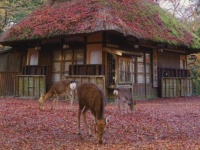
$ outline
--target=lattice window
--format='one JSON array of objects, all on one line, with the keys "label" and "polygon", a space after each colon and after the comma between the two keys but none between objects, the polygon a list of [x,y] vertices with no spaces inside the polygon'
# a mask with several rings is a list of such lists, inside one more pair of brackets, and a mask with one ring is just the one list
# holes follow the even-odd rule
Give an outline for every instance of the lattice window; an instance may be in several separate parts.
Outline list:
[{"label": "lattice window", "polygon": [[119,60],[119,82],[121,83],[125,83],[130,82],[130,83],[132,82],[134,78],[133,77],[134,64],[132,59],[130,58],[120,57]]}]

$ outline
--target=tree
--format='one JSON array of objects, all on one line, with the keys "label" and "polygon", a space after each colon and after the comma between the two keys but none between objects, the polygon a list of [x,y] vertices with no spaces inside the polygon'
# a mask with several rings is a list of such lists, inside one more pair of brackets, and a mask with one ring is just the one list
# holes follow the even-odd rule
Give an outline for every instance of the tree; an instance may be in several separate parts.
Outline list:
[{"label": "tree", "polygon": [[[192,31],[197,34],[196,35],[200,37],[200,0],[159,0],[159,5],[165,9],[169,12],[181,22],[182,22],[188,26],[191,31]],[[196,58],[192,59],[189,56],[188,59],[188,66],[192,73],[194,77],[198,79],[199,82],[200,80],[200,54],[194,54],[192,55]]]},{"label": "tree", "polygon": [[175,17],[188,26],[191,31],[196,32],[197,32],[200,27],[200,0],[158,0],[159,5],[163,8],[167,10],[169,12]]},{"label": "tree", "polygon": [[3,30],[13,24],[18,22],[19,21],[34,10],[46,0],[33,0],[35,1],[29,0],[3,0],[1,1],[0,2],[0,33],[4,31]]}]

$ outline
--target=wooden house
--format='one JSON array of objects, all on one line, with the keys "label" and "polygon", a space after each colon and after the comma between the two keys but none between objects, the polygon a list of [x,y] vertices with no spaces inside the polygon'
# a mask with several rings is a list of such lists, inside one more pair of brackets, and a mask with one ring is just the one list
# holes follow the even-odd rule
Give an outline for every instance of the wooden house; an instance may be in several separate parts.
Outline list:
[{"label": "wooden house", "polygon": [[49,0],[37,10],[12,27],[1,35],[0,42],[3,45],[11,46],[12,49],[0,53],[0,81],[1,95],[29,96],[33,96],[37,97],[49,89],[53,82],[65,79],[73,79],[79,84],[86,82],[92,82],[100,86],[109,98],[114,87],[121,86],[132,90],[133,99],[145,99],[159,97],[165,97],[188,96],[192,95],[192,82],[190,72],[187,68],[187,55],[199,51],[200,45],[200,39],[192,33],[169,14],[164,11],[156,4],[150,1],[138,0],[130,0],[128,1],[118,0]]}]

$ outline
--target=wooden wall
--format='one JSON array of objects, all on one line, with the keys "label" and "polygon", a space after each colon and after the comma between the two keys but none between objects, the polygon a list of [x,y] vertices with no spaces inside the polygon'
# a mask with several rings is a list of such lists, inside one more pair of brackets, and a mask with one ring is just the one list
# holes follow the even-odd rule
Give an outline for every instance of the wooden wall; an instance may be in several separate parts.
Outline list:
[{"label": "wooden wall", "polygon": [[50,49],[45,49],[47,50],[43,50],[39,51],[39,62],[38,66],[39,65],[47,66],[48,68],[46,79],[46,86],[47,90],[51,87],[52,83],[51,82],[51,72],[52,58],[52,50]]},{"label": "wooden wall", "polygon": [[0,53],[0,72],[19,72],[21,71],[22,57],[23,56],[21,52],[9,52],[5,53]]},{"label": "wooden wall", "polygon": [[0,96],[13,96],[14,94],[14,79],[13,77],[17,75],[19,75],[22,73],[18,72],[0,72]]},{"label": "wooden wall", "polygon": [[166,51],[162,51],[164,52],[158,52],[158,58],[157,56],[158,60],[158,67],[161,68],[176,68],[176,69],[180,68],[180,54],[172,52]]},{"label": "wooden wall", "polygon": [[13,96],[14,94],[14,76],[19,75],[21,74],[21,70],[22,58],[23,56],[21,52],[7,52],[3,53],[0,53],[0,96]]},{"label": "wooden wall", "polygon": [[1,63],[0,67],[0,71],[3,72],[7,71],[7,69],[8,61],[7,63],[8,58],[8,54],[0,54],[0,65]]}]

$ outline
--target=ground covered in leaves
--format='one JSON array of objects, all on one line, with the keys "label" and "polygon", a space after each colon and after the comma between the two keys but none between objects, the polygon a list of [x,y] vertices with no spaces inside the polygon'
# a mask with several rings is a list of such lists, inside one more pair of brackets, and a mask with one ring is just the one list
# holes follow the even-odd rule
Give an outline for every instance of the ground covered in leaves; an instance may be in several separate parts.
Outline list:
[{"label": "ground covered in leaves", "polygon": [[[99,145],[93,137],[88,137],[85,130],[85,125],[82,117],[81,124],[82,136],[77,135],[77,117],[78,107],[77,103],[74,104],[72,112],[70,112],[70,105],[68,101],[59,101],[57,110],[50,110],[51,105],[51,101],[46,102],[44,110],[39,110],[37,100],[10,98],[0,98],[0,150],[5,150],[9,149],[20,150],[34,149],[41,150],[48,150],[55,149],[53,150],[76,149],[86,150],[97,149],[104,150],[137,149],[158,149],[191,150],[200,149],[200,97],[186,97],[182,98],[166,99],[148,100],[150,101],[144,100],[137,101],[136,109],[133,113],[125,114],[114,113],[114,107],[113,103],[109,103],[106,107],[106,115],[112,115],[103,138],[103,144]],[[88,115],[88,120],[91,126],[93,121],[90,112]]]}]

